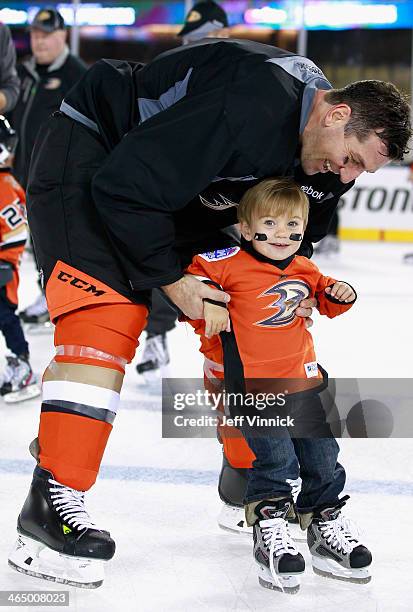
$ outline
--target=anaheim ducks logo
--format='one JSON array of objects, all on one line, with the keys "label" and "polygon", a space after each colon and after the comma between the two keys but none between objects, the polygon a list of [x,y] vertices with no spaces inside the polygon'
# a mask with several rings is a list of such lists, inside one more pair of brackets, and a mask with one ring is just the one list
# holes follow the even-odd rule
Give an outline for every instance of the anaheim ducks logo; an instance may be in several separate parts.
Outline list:
[{"label": "anaheim ducks logo", "polygon": [[200,20],[201,20],[202,16],[198,11],[194,10],[192,10],[189,14],[186,21],[190,23],[196,22]]},{"label": "anaheim ducks logo", "polygon": [[223,195],[219,193],[217,195],[209,200],[201,195],[199,195],[200,200],[203,205],[209,208],[216,210],[223,210],[232,207],[238,206],[239,205]]},{"label": "anaheim ducks logo", "polygon": [[287,325],[292,322],[295,317],[295,311],[301,301],[310,295],[310,287],[303,281],[291,279],[279,282],[263,292],[257,297],[260,298],[270,296],[276,296],[276,300],[264,307],[264,309],[276,309],[276,312],[267,318],[254,323],[254,325],[262,326],[267,328],[283,326]]}]

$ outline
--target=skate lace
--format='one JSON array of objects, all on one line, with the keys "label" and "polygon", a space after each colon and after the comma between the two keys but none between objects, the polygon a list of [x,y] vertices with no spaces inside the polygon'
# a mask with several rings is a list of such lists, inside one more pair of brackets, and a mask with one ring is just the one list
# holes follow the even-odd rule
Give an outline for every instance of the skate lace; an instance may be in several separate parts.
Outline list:
[{"label": "skate lace", "polygon": [[53,485],[49,490],[51,494],[50,497],[55,508],[64,522],[77,529],[99,529],[92,521],[84,505],[84,492],[75,490],[65,486],[50,478],[48,484]]},{"label": "skate lace", "polygon": [[330,521],[326,521],[320,524],[320,531],[322,536],[332,548],[336,548],[338,552],[343,551],[344,554],[351,553],[352,550],[360,544],[360,533],[354,522],[350,519],[340,514],[336,519]]},{"label": "skate lace", "polygon": [[269,550],[269,566],[272,577],[278,586],[283,590],[283,586],[274,566],[274,556],[279,556],[286,553],[293,555],[297,555],[298,551],[295,546],[289,531],[288,523],[284,518],[280,518],[276,518],[260,521],[260,527],[264,544]]}]

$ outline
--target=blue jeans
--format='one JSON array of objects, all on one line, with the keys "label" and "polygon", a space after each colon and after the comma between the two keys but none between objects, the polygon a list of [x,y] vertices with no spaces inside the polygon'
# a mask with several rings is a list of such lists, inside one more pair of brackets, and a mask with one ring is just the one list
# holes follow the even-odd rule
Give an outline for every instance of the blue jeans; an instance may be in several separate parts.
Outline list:
[{"label": "blue jeans", "polygon": [[[287,497],[291,495],[291,489],[286,479],[297,479],[300,475],[302,479],[302,488],[296,502],[297,510],[302,513],[309,512],[322,505],[337,503],[339,495],[343,491],[346,477],[344,468],[337,461],[339,446],[332,434],[328,435],[324,426],[324,437],[319,438],[315,437],[293,438],[287,428],[281,428],[274,437],[265,435],[257,437],[251,429],[243,428],[242,432],[248,444],[256,457],[252,467],[248,472],[248,482],[244,503],[278,497]],[[320,415],[317,404],[319,400],[318,395],[314,405],[307,406],[311,413],[311,407],[316,415],[316,425],[312,431],[320,431]],[[306,431],[311,434],[311,417]]]}]

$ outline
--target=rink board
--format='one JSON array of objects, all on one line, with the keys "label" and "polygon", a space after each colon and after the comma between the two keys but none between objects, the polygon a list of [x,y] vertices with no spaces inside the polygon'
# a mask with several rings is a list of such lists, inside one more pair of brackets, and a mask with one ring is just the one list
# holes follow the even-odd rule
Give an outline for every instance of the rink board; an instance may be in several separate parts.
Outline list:
[{"label": "rink board", "polygon": [[373,174],[364,173],[358,178],[355,186],[341,198],[339,206],[340,226],[339,234],[342,239],[349,240],[383,241],[402,242],[413,242],[413,184],[409,180],[409,167],[396,167],[385,168]]}]

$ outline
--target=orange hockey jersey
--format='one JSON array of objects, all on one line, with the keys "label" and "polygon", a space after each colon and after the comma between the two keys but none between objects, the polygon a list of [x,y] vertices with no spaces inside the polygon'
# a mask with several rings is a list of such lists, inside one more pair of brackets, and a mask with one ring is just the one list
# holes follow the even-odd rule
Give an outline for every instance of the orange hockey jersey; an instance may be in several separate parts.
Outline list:
[{"label": "orange hockey jersey", "polygon": [[24,190],[11,174],[9,169],[5,168],[0,168],[0,260],[10,262],[13,266],[13,279],[6,286],[6,295],[8,300],[13,304],[17,304],[18,275],[18,268],[20,260],[28,234],[27,228],[25,196]]},{"label": "orange hockey jersey", "polygon": [[[202,280],[226,291],[231,297],[228,307],[231,323],[245,378],[291,378],[323,378],[317,363],[311,334],[305,327],[305,318],[296,316],[295,311],[304,298],[317,297],[319,313],[332,318],[348,310],[353,303],[341,303],[327,295],[324,290],[336,282],[333,278],[323,275],[313,262],[302,256],[293,256],[282,262],[276,262],[260,255],[249,246],[247,251],[236,246],[195,256],[187,271]],[[215,356],[204,351],[206,358],[216,360],[216,337],[210,342],[202,342],[203,349],[209,346],[215,350]],[[190,322],[201,336],[205,326],[199,321]]]}]

